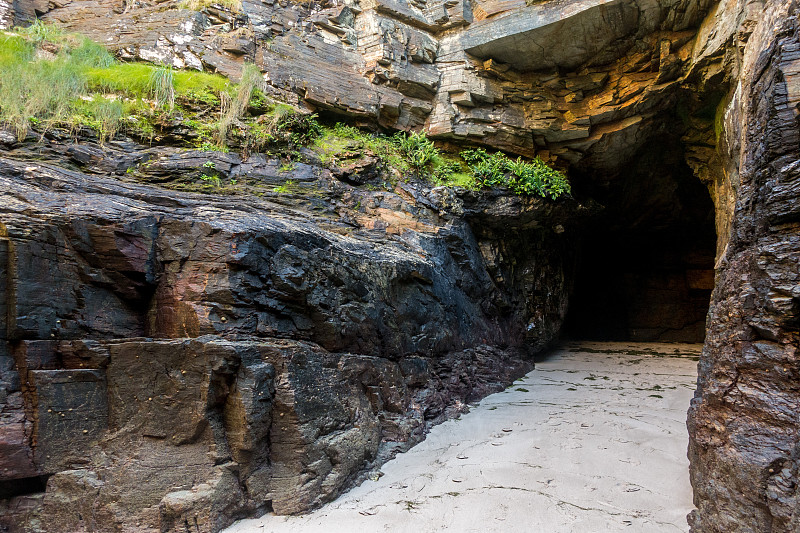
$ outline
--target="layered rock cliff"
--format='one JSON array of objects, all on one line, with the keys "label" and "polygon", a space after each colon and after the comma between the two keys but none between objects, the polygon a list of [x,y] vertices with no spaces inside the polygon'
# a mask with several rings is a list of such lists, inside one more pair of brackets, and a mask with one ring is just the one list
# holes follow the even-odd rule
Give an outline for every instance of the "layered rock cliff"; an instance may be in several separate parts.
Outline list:
[{"label": "layered rock cliff", "polygon": [[[203,531],[216,531],[236,518],[262,512],[297,513],[332,498],[371,467],[420,440],[428,426],[465,409],[467,403],[501,388],[532,367],[530,355],[553,339],[563,319],[572,259],[568,244],[579,207],[572,201],[553,202],[400,184],[394,191],[372,191],[339,182],[325,167],[306,165],[305,193],[229,197],[178,193],[133,183],[125,174],[107,177],[110,163],[141,158],[141,150],[107,150],[76,172],[74,151],[43,163],[2,158],[3,202],[3,362],[2,473],[7,500],[3,505],[3,524],[14,531],[182,530],[186,522]],[[270,161],[216,154],[232,162],[233,175],[269,173]],[[169,160],[178,174],[203,160],[179,151]],[[10,157],[28,149],[24,142],[7,150]]]},{"label": "layered rock cliff", "polygon": [[[581,244],[609,231],[622,254],[634,242],[642,271],[657,265],[663,286],[625,276],[625,291],[640,296],[638,315],[661,318],[627,324],[626,334],[666,338],[698,333],[708,289],[714,288],[696,397],[689,413],[690,453],[696,510],[689,519],[695,532],[797,530],[798,393],[795,382],[798,323],[798,122],[800,37],[795,0],[672,0],[257,2],[243,1],[239,10],[210,4],[196,12],[175,2],[34,1],[0,2],[0,24],[43,18],[88,35],[129,58],[218,71],[237,79],[246,60],[259,66],[274,97],[316,111],[324,117],[372,127],[423,130],[444,143],[485,145],[541,158],[569,170],[578,202],[606,208],[586,210],[573,200],[521,199],[500,191],[469,192],[411,182],[376,191],[311,157],[291,171],[299,194],[222,196],[179,193],[134,182],[124,170],[145,160],[164,181],[198,168],[210,158],[229,175],[278,184],[287,178],[276,159],[143,146],[119,138],[102,149],[85,140],[71,147],[55,135],[42,144],[5,137],[1,163],[3,236],[0,241],[4,352],[0,357],[0,463],[5,527],[50,531],[217,530],[236,517],[262,512],[293,513],[324,503],[392,454],[420,440],[426,428],[530,368],[530,356],[558,336],[577,272],[596,270],[586,256],[606,250]],[[716,281],[709,275],[716,234]]]},{"label": "layered rock cliff", "polygon": [[798,224],[800,144],[798,120],[800,97],[800,32],[797,1],[780,2],[722,2],[702,33],[706,39],[705,52],[725,53],[730,90],[720,108],[720,138],[716,153],[722,163],[714,170],[718,215],[722,223],[716,285],[709,314],[706,344],[701,362],[697,393],[689,413],[691,473],[697,509],[689,519],[694,532],[747,531],[797,531],[800,526],[798,499],[798,411],[800,400],[796,377],[800,298],[800,228]]}]

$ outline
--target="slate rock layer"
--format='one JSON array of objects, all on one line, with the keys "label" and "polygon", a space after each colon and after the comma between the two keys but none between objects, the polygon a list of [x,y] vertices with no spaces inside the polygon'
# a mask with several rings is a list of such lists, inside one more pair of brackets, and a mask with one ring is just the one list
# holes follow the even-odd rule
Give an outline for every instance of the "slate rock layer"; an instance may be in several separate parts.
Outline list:
[{"label": "slate rock layer", "polygon": [[[327,169],[313,166],[316,205],[303,196],[282,198],[284,206],[265,199],[180,193],[103,176],[108,161],[97,159],[82,172],[65,170],[70,156],[65,150],[47,164],[3,158],[0,162],[3,195],[2,252],[2,395],[0,484],[5,492],[0,521],[9,531],[184,531],[187,523],[198,531],[216,531],[240,517],[267,512],[288,514],[306,511],[332,498],[394,454],[421,440],[430,425],[464,411],[467,403],[501,389],[533,367],[531,355],[554,339],[564,318],[572,256],[567,243],[580,209],[572,199],[555,203],[498,193],[480,194],[402,184],[394,191],[368,191],[337,181]],[[108,158],[140,158],[139,151],[109,150]]]}]

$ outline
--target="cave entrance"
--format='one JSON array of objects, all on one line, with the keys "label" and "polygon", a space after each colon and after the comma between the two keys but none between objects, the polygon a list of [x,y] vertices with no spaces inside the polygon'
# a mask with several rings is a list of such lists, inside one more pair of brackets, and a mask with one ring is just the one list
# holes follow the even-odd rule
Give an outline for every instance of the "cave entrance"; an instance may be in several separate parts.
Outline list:
[{"label": "cave entrance", "polygon": [[705,320],[714,283],[714,260],[716,239],[713,204],[706,188],[694,175],[684,160],[682,148],[678,140],[662,136],[647,143],[622,171],[611,177],[599,177],[588,172],[573,179],[576,194],[595,199],[605,206],[583,235],[565,327],[565,336],[572,339],[608,341],[703,342],[705,330]]}]

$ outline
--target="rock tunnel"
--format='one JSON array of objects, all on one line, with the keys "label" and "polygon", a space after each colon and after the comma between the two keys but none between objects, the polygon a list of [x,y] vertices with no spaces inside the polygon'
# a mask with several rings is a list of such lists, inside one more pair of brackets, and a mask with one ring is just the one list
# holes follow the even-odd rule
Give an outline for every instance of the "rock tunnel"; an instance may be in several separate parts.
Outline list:
[{"label": "rock tunnel", "polygon": [[563,336],[573,339],[608,341],[702,342],[705,334],[705,320],[714,283],[713,275],[715,244],[714,207],[706,187],[694,176],[685,162],[680,143],[667,135],[658,135],[645,144],[617,176],[599,178],[589,170],[575,179],[576,194],[588,195],[603,205],[594,222],[588,225],[581,236],[572,293]]}]

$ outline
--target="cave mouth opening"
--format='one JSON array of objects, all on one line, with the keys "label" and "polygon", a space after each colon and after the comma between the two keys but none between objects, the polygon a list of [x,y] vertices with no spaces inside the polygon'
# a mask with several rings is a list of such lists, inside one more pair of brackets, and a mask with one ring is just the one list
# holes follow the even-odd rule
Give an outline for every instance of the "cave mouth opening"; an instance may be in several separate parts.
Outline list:
[{"label": "cave mouth opening", "polygon": [[603,207],[582,236],[563,336],[571,340],[665,342],[704,342],[705,320],[714,283],[714,261],[716,238],[713,203],[705,186],[695,177],[685,161],[682,144],[672,135],[655,136],[641,148],[622,170],[612,175],[583,172],[573,178],[575,194],[598,201]]}]

